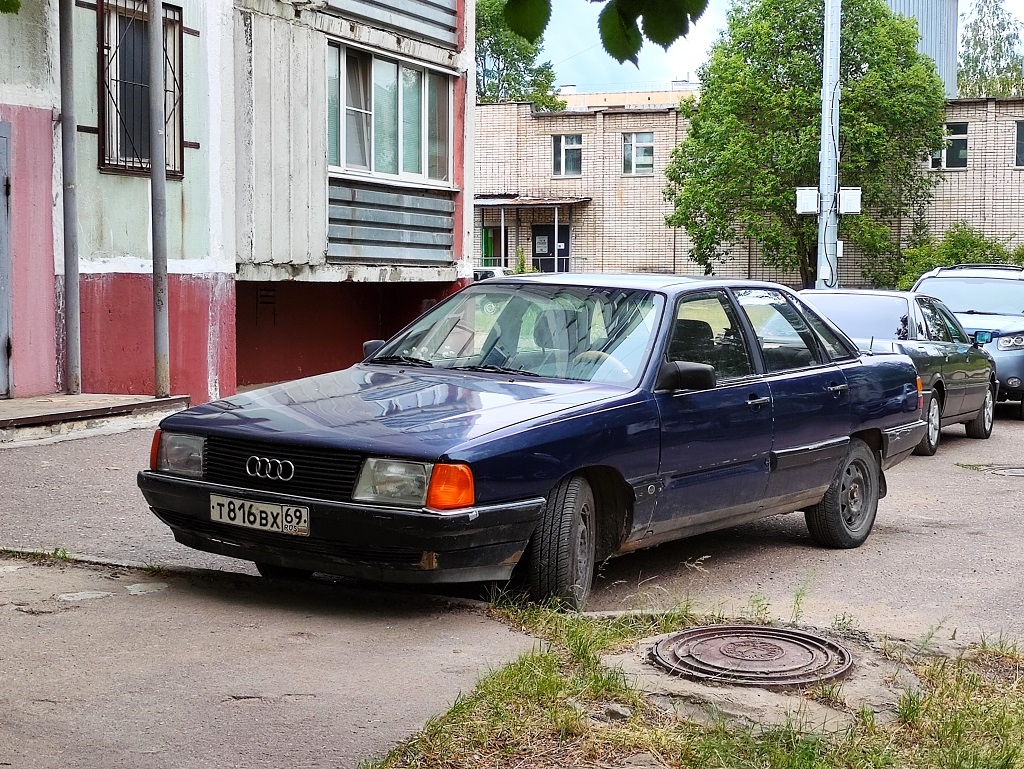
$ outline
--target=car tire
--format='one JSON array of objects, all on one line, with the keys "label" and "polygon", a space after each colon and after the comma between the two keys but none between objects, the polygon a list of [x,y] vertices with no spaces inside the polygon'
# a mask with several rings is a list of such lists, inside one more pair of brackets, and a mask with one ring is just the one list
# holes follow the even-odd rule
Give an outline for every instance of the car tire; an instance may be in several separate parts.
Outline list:
[{"label": "car tire", "polygon": [[990,387],[987,391],[984,403],[981,409],[975,418],[965,424],[967,437],[975,439],[986,439],[990,437],[992,432],[994,421],[994,413],[995,395],[994,388]]},{"label": "car tire", "polygon": [[261,576],[268,579],[291,580],[297,581],[310,579],[314,573],[312,570],[281,566],[264,562],[256,562],[255,567]]},{"label": "car tire", "polygon": [[941,416],[942,402],[941,397],[937,391],[933,390],[930,397],[926,422],[927,427],[926,432],[919,443],[914,449],[913,454],[921,456],[933,456],[936,452],[941,439]]},{"label": "car tire", "polygon": [[848,549],[860,546],[868,537],[876,517],[880,484],[880,469],[874,453],[864,442],[856,438],[852,438],[846,455],[821,502],[805,511],[805,519],[812,538],[818,544],[826,547]]},{"label": "car tire", "polygon": [[561,481],[548,496],[538,527],[528,547],[526,555],[526,581],[529,594],[534,600],[541,601],[553,598],[566,608],[581,611],[589,594],[593,578],[595,561],[595,502],[592,488],[583,476],[575,475]]}]

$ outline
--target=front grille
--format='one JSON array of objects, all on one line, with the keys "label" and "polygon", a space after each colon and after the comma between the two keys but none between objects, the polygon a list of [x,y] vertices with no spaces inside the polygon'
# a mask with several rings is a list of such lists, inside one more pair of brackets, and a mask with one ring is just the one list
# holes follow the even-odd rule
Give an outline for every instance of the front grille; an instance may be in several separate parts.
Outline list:
[{"label": "front grille", "polygon": [[302,537],[233,526],[163,510],[158,514],[168,525],[218,541],[243,547],[248,546],[265,547],[276,552],[291,551],[299,555],[310,555],[332,560],[351,560],[370,563],[413,566],[419,563],[424,555],[418,550],[378,547],[368,547],[312,537]]},{"label": "front grille", "polygon": [[[208,436],[205,443],[204,460],[204,479],[209,482],[249,489],[268,491],[331,501],[349,502],[364,456],[351,452],[282,443],[231,439],[218,436]],[[253,456],[289,461],[295,466],[295,476],[289,481],[252,477],[246,471],[246,461]]]}]

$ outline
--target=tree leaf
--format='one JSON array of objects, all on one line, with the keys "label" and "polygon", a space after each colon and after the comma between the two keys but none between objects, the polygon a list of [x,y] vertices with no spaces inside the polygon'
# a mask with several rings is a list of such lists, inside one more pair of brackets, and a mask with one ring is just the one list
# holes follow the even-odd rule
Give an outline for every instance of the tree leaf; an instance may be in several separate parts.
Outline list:
[{"label": "tree leaf", "polygon": [[643,32],[650,41],[667,49],[671,45],[680,37],[685,37],[689,30],[688,11],[683,0],[647,0],[642,13],[643,17]]},{"label": "tree leaf", "polygon": [[0,0],[0,13],[14,14],[19,12],[20,8],[20,0]]},{"label": "tree leaf", "polygon": [[617,0],[608,0],[607,5],[601,13],[599,19],[599,27],[602,43],[607,53],[621,63],[629,61],[637,65],[637,55],[642,45],[643,38],[636,21],[636,14],[629,18],[623,14],[625,4]]},{"label": "tree leaf", "polygon": [[537,43],[541,38],[550,19],[551,11],[551,0],[508,0],[504,9],[504,16],[509,28],[516,33],[532,43]]}]

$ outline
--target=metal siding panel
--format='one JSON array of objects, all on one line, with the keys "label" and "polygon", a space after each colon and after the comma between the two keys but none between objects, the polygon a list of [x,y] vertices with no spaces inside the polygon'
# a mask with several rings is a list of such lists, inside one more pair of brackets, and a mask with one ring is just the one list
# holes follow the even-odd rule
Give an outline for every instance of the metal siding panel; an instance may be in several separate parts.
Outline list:
[{"label": "metal siding panel", "polygon": [[345,241],[363,241],[373,243],[387,243],[399,245],[422,245],[438,247],[452,246],[453,239],[452,232],[437,232],[421,231],[388,227],[373,227],[362,225],[350,225],[332,224],[329,228],[329,237],[334,240]]},{"label": "metal siding panel", "polygon": [[335,262],[340,262],[351,259],[369,260],[393,263],[418,263],[422,262],[439,263],[451,262],[450,250],[445,249],[412,248],[407,246],[397,247],[386,246],[378,244],[356,244],[333,242],[328,247],[328,260]]},{"label": "metal siding panel", "polygon": [[343,1],[336,0],[327,3],[329,7],[337,9],[344,14],[362,18],[415,37],[452,46],[457,45],[457,4],[452,0],[442,0],[438,2],[425,2],[421,0],[350,0]]},{"label": "metal siding panel", "polygon": [[[385,224],[420,229],[433,229],[444,230],[451,227],[452,217],[380,209],[369,210],[367,221],[376,224]],[[351,207],[330,206],[330,220],[355,220],[359,215],[359,209]]]},{"label": "metal siding panel", "polygon": [[274,109],[272,94],[271,61],[273,19],[267,17],[252,15],[252,46],[253,160],[253,260],[258,263],[273,261],[273,218],[274,206],[273,193],[274,179],[271,170],[274,133],[273,127]]},{"label": "metal siding panel", "polygon": [[288,207],[289,261],[294,264],[307,264],[309,260],[310,199],[308,182],[310,151],[310,120],[315,111],[313,105],[305,100],[311,78],[309,54],[312,43],[308,28],[288,24],[289,63],[288,67],[290,86],[287,94],[279,94],[287,99],[288,108],[289,137],[288,148],[289,152],[288,187],[290,200]]},{"label": "metal siding panel", "polygon": [[236,243],[236,262],[254,262],[254,145],[253,62],[251,34],[253,15],[244,11],[235,15],[235,47],[240,53],[235,58],[235,81],[238,85],[235,96],[236,177],[235,182],[236,195],[235,208]]},{"label": "metal siding panel", "polygon": [[327,246],[328,206],[327,186],[324,182],[327,177],[327,129],[326,47],[322,36],[311,31],[309,35],[309,70],[308,127],[310,142],[306,180],[309,204],[309,219],[307,239],[310,264],[324,264]]},{"label": "metal siding panel", "polygon": [[388,192],[351,185],[343,185],[336,182],[331,184],[330,199],[332,203],[347,202],[365,206],[377,206],[395,208],[427,210],[453,214],[455,207],[454,203],[450,198],[437,195],[413,195],[394,192]]},{"label": "metal siding panel", "polygon": [[[268,187],[272,201],[272,209],[268,219],[271,242],[271,257],[274,264],[286,264],[290,262],[291,232],[293,224],[291,215],[292,191],[290,172],[291,137],[290,132],[290,96],[294,92],[292,78],[298,76],[290,71],[290,25],[271,22],[270,55],[264,58],[263,65],[269,68],[268,81],[269,113],[271,125],[270,182]],[[258,118],[264,113],[256,113]]]}]

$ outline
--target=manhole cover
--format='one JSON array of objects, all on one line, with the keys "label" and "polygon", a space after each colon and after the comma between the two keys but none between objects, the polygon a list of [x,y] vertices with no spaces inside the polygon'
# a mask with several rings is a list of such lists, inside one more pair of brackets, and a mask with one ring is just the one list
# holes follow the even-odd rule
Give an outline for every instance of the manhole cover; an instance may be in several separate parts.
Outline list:
[{"label": "manhole cover", "polygon": [[1002,476],[1024,477],[1024,468],[1016,467],[1002,467],[989,470],[989,473]]},{"label": "manhole cover", "polygon": [[837,643],[823,637],[795,629],[737,625],[719,625],[688,629],[659,642],[652,651],[652,660],[670,673],[707,682],[773,688],[799,687],[842,677],[850,670],[853,661],[850,652]]}]

